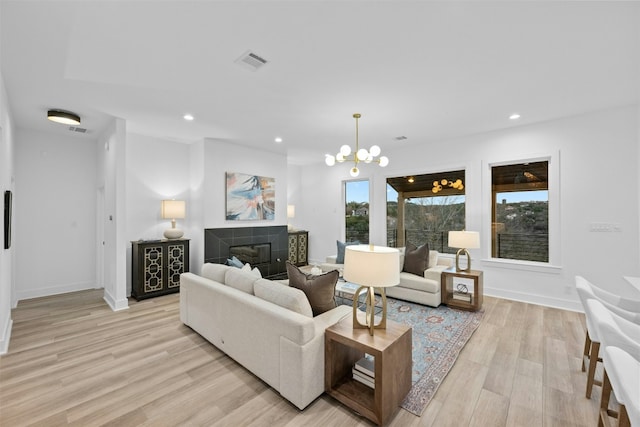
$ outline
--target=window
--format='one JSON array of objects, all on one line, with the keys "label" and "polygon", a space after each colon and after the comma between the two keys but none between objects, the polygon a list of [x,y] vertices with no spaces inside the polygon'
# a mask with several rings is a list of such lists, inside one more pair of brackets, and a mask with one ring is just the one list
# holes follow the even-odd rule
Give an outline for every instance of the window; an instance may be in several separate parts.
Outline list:
[{"label": "window", "polygon": [[497,258],[542,262],[549,263],[549,161],[537,161],[514,164],[495,166],[491,166],[492,200],[491,249],[492,257]]},{"label": "window", "polygon": [[361,243],[369,243],[369,180],[359,180],[355,181],[345,181],[345,242],[359,241]]},{"label": "window", "polygon": [[461,230],[465,228],[465,192],[464,188],[465,176],[465,170],[454,171],[413,176],[407,176],[387,179],[387,245],[393,247],[403,247],[408,242],[418,246],[428,241],[430,249],[445,253],[455,253],[457,249],[448,247],[448,231],[453,230]]}]

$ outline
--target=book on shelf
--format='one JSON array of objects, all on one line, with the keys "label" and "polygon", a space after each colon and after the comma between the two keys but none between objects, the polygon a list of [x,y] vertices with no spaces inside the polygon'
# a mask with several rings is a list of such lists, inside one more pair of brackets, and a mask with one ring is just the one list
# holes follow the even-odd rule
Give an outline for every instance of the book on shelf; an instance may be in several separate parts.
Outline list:
[{"label": "book on shelf", "polygon": [[354,369],[359,371],[368,376],[372,378],[375,377],[375,365],[373,356],[367,355],[357,361],[354,366]]},{"label": "book on shelf", "polygon": [[352,370],[353,378],[354,380],[359,382],[371,388],[375,388],[375,379],[353,368]]},{"label": "book on shelf", "polygon": [[452,299],[457,300],[468,302],[471,302],[472,300],[472,294],[468,293],[464,293],[454,292],[452,296]]}]

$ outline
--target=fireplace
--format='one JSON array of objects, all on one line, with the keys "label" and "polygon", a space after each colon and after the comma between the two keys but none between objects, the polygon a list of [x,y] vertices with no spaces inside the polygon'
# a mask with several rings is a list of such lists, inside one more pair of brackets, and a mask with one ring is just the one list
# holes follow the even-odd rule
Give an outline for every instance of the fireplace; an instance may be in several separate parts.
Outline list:
[{"label": "fireplace", "polygon": [[288,234],[287,225],[281,226],[253,227],[218,228],[204,229],[204,262],[223,264],[234,255],[244,263],[249,263],[260,270],[263,277],[272,278],[286,277],[286,266],[285,262],[288,258]]},{"label": "fireplace", "polygon": [[261,243],[263,244],[233,246],[229,248],[229,258],[234,256],[244,263],[249,263],[253,266],[258,266],[259,264],[270,263],[271,258],[270,253],[270,243]]}]

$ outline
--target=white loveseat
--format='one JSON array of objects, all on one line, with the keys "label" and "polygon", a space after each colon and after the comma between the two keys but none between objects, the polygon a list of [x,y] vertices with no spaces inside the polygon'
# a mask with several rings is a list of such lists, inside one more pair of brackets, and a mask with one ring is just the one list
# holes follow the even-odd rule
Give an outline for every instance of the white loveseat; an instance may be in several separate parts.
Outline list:
[{"label": "white loveseat", "polygon": [[[397,286],[385,288],[386,295],[390,297],[400,299],[434,307],[438,307],[441,303],[441,272],[453,266],[453,260],[449,258],[441,257],[438,251],[431,250],[429,253],[429,268],[425,270],[423,276],[419,276],[414,274],[403,271],[400,272],[400,282]],[[320,264],[321,271],[325,272],[337,269],[341,271],[344,269],[344,264],[336,264],[337,255],[327,256],[325,263]],[[400,248],[400,268],[402,268],[404,261],[404,248]]]},{"label": "white loveseat", "polygon": [[324,330],[352,312],[350,306],[340,306],[312,318],[311,307],[302,291],[277,282],[261,278],[236,268],[218,264],[204,264],[201,274],[183,273],[180,280],[180,320],[264,381],[297,407],[303,409],[324,392]]}]

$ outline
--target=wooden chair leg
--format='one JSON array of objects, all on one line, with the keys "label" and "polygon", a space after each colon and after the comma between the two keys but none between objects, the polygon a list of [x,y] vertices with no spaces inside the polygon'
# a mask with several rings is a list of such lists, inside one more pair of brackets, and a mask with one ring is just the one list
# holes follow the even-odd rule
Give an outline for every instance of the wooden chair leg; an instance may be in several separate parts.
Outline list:
[{"label": "wooden chair leg", "polygon": [[587,331],[585,338],[584,351],[583,349],[582,365],[581,369],[583,373],[584,372],[586,371],[585,360],[586,357],[590,357],[589,351],[591,347],[591,340]]},{"label": "wooden chair leg", "polygon": [[604,374],[600,407],[598,421],[598,427],[602,427],[610,425],[608,418],[608,407],[610,398],[611,390],[611,385],[608,378],[607,374],[605,369]]},{"label": "wooden chair leg", "polygon": [[589,368],[587,376],[586,393],[586,398],[590,400],[592,389],[594,384],[596,367],[598,361],[598,357],[600,344],[599,342],[592,342],[589,360]]},{"label": "wooden chair leg", "polygon": [[625,405],[621,404],[619,409],[618,426],[619,427],[631,427],[631,425]]}]

